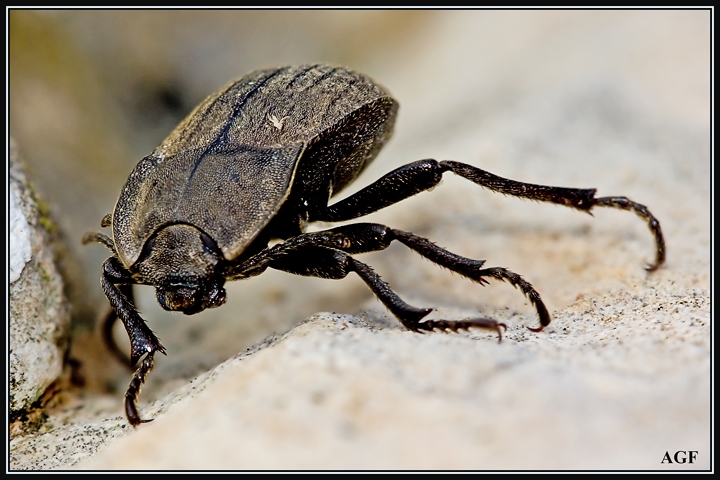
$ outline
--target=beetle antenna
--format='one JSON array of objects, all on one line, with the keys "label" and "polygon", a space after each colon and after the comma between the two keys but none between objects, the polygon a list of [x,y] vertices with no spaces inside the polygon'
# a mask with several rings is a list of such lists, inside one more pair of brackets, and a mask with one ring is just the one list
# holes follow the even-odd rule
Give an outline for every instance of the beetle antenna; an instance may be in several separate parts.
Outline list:
[{"label": "beetle antenna", "polygon": [[99,243],[107,248],[114,254],[116,254],[114,243],[107,235],[97,232],[86,232],[82,238],[82,243],[87,244],[93,242]]}]

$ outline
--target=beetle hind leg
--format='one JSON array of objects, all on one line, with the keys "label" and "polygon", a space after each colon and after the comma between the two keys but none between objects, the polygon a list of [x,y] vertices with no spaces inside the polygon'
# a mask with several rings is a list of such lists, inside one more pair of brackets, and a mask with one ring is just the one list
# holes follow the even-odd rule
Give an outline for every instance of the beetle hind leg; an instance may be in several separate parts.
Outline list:
[{"label": "beetle hind leg", "polygon": [[448,171],[471,181],[480,186],[499,193],[532,200],[557,204],[583,211],[590,212],[593,207],[608,207],[632,211],[646,223],[655,240],[655,261],[647,267],[647,271],[655,271],[665,262],[665,243],[659,222],[645,206],[632,201],[624,197],[595,197],[596,188],[585,189],[548,186],[521,182],[501,177],[467,164],[454,161],[439,161],[428,159],[414,162],[400,167],[352,195],[322,209],[312,212],[310,221],[321,221],[338,222],[360,217],[394,204],[419,193],[433,188],[439,184],[444,173]]},{"label": "beetle hind leg", "polygon": [[647,265],[646,270],[650,272],[657,270],[665,261],[666,252],[663,234],[659,222],[644,205],[635,202],[625,197],[600,197],[593,199],[593,206],[614,208],[633,211],[639,217],[644,220],[655,237],[656,245],[656,255],[654,263]]},{"label": "beetle hind leg", "polygon": [[655,261],[645,268],[649,271],[656,271],[665,261],[665,242],[659,221],[653,215],[646,206],[635,202],[623,196],[607,197],[596,197],[596,188],[587,189],[558,187],[532,184],[520,182],[500,177],[475,167],[460,162],[448,161],[441,161],[439,166],[482,186],[501,193],[538,201],[553,203],[589,212],[595,207],[607,207],[632,211],[646,223],[655,240]]}]

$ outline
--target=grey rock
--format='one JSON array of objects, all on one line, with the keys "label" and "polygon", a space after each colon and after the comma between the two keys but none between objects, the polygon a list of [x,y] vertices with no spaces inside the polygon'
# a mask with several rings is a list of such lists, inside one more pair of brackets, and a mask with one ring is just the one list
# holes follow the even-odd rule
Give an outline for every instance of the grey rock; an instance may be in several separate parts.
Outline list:
[{"label": "grey rock", "polygon": [[11,418],[31,409],[46,391],[60,376],[63,370],[63,361],[67,348],[70,322],[69,305],[63,293],[63,281],[55,264],[53,252],[43,218],[38,208],[38,202],[29,186],[18,156],[18,150],[15,142],[11,140],[10,156],[9,213],[9,296],[10,300],[9,383],[9,409]]}]

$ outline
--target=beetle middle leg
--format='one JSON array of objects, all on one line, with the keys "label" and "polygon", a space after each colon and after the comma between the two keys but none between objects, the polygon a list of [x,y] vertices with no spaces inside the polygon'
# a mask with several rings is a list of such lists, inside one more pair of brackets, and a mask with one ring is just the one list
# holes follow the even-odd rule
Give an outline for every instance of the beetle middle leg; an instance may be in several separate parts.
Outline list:
[{"label": "beetle middle leg", "polygon": [[502,329],[506,328],[506,324],[487,318],[476,318],[456,321],[432,320],[420,321],[431,312],[432,308],[418,308],[408,304],[400,298],[378,274],[368,265],[343,252],[320,246],[305,246],[271,260],[267,266],[275,269],[299,275],[310,276],[332,279],[341,279],[351,272],[355,272],[370,288],[377,297],[400,321],[407,328],[418,333],[435,330],[446,330],[456,331],[473,327],[491,329],[497,332],[500,341],[502,337]]},{"label": "beetle middle leg", "polygon": [[421,237],[378,224],[358,223],[323,231],[303,234],[267,249],[231,268],[226,274],[234,279],[239,279],[257,275],[269,267],[295,274],[335,279],[343,278],[351,271],[355,271],[392,313],[410,330],[417,331],[438,329],[445,330],[465,329],[470,327],[493,328],[499,333],[505,325],[492,319],[482,318],[460,321],[431,320],[420,322],[432,309],[419,309],[410,306],[400,299],[378,275],[368,266],[349,255],[386,249],[393,240],[397,240],[433,262],[480,284],[485,284],[489,278],[508,282],[520,289],[536,308],[541,325],[530,330],[539,331],[550,323],[550,316],[537,291],[519,275],[504,268],[483,268],[484,262],[460,256],[446,250]]},{"label": "beetle middle leg", "polygon": [[539,201],[555,203],[590,213],[592,207],[607,207],[632,211],[646,222],[655,239],[656,249],[654,262],[645,268],[649,271],[655,270],[665,262],[665,243],[659,222],[645,206],[621,196],[607,197],[595,197],[596,189],[583,189],[547,186],[520,182],[500,177],[470,165],[459,162],[428,159],[414,162],[400,167],[352,195],[310,215],[309,221],[320,221],[337,222],[358,218],[396,203],[438,185],[444,172],[450,171],[488,189],[504,194]]}]

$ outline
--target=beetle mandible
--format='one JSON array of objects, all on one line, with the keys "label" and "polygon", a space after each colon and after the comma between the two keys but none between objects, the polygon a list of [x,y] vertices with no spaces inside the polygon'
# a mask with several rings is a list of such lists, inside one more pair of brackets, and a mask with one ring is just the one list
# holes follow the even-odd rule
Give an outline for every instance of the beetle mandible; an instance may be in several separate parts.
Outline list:
[{"label": "beetle mandible", "polygon": [[[366,76],[346,68],[317,64],[258,70],[226,85],[199,104],[152,153],[138,163],[124,185],[113,212],[102,219],[101,227],[111,227],[112,237],[99,233],[87,233],[82,241],[103,243],[113,254],[102,265],[101,284],[112,308],[104,322],[105,341],[118,353],[109,333],[118,317],[123,323],[131,343],[130,365],[142,359],[125,394],[125,415],[132,426],[148,421],[140,418],[136,403],[142,384],[153,367],[155,354],[166,350],[135,309],[132,285],[154,285],[159,304],[167,310],[193,314],[222,305],[227,300],[223,282],[253,277],[270,268],[300,275],[339,279],[354,271],[406,328],[414,332],[451,331],[473,327],[494,329],[500,337],[505,324],[489,318],[420,321],[433,309],[412,307],[397,296],[372,268],[351,255],[382,250],[396,240],[428,259],[481,285],[493,279],[510,283],[525,295],[538,312],[539,326],[530,330],[538,332],[550,323],[550,316],[537,290],[520,275],[501,267],[484,268],[484,261],[458,256],[421,237],[376,223],[357,223],[310,233],[305,231],[308,222],[339,222],[359,218],[436,186],[447,170],[498,193],[563,205],[588,212],[596,206],[630,210],[646,222],[656,241],[655,261],[646,269],[653,272],[665,261],[665,246],[660,224],[645,206],[623,197],[595,197],[596,190],[535,185],[502,178],[470,165],[453,161],[421,160],[399,167],[353,195],[330,205],[330,199],[356,178],[391,137],[398,105],[386,90]],[[269,248],[270,240],[283,240]]]}]

